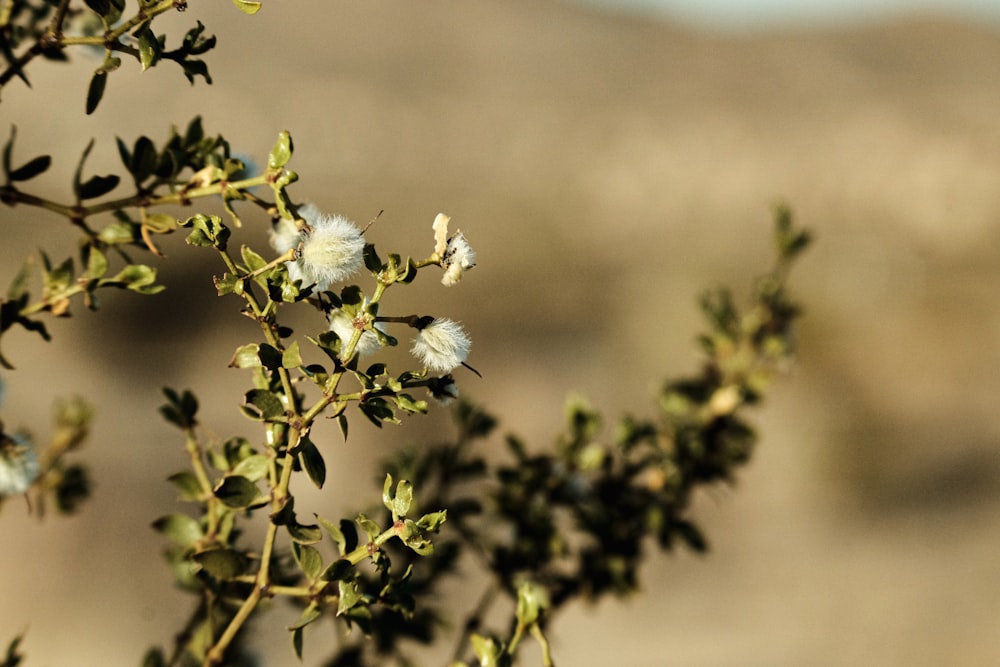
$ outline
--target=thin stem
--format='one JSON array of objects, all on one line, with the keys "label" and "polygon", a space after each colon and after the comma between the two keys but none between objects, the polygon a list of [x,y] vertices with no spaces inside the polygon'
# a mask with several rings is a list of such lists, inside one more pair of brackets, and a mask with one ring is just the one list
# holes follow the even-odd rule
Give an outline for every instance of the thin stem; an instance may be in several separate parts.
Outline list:
[{"label": "thin stem", "polygon": [[169,205],[189,205],[191,200],[222,194],[227,188],[240,190],[265,184],[267,180],[266,175],[252,178],[233,182],[220,181],[209,185],[152,197],[140,194],[136,194],[87,206],[63,204],[24,192],[12,186],[0,186],[0,201],[12,205],[20,203],[42,208],[74,220],[82,220],[93,215],[131,207],[151,207]]},{"label": "thin stem", "polygon": [[60,4],[54,13],[47,29],[47,34],[53,37],[58,37],[61,33],[62,29],[62,25],[69,8],[70,0],[61,0]]},{"label": "thin stem", "polygon": [[462,632],[458,639],[453,653],[452,662],[460,662],[462,654],[465,650],[468,640],[472,633],[476,631],[486,613],[492,605],[499,591],[498,585],[494,581],[484,591],[472,613],[468,616]]},{"label": "thin stem", "polygon": [[554,662],[552,658],[550,644],[542,631],[538,623],[533,623],[530,629],[531,634],[540,645],[542,650],[542,661],[543,667],[554,667]]},{"label": "thin stem", "polygon": [[156,16],[174,8],[174,0],[160,0],[160,2],[152,6],[141,8],[139,12],[134,16],[106,34],[105,39],[106,42],[117,41],[121,36],[144,23],[149,22]]}]

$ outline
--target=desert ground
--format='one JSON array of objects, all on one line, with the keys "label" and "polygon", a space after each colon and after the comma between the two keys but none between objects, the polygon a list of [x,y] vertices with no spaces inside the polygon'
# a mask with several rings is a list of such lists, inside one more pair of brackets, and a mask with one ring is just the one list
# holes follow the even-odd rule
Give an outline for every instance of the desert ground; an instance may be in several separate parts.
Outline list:
[{"label": "desert ground", "polygon": [[[699,290],[725,282],[739,291],[768,266],[771,209],[784,200],[818,240],[795,271],[792,290],[807,306],[799,334],[799,362],[753,418],[763,437],[752,461],[731,485],[701,494],[694,511],[710,539],[710,553],[651,555],[643,570],[644,594],[567,611],[550,630],[560,665],[752,667],[1000,665],[1000,216],[1000,27],[922,15],[857,25],[725,35],[548,0],[269,3],[257,17],[243,16],[229,3],[200,3],[169,19],[174,40],[198,18],[220,41],[207,58],[215,84],[190,86],[169,63],[144,73],[130,60],[112,76],[98,112],[83,116],[87,79],[100,60],[85,54],[70,64],[38,63],[30,90],[17,83],[4,88],[0,120],[17,126],[20,155],[52,152],[57,165],[37,183],[42,193],[65,201],[75,158],[94,137],[93,169],[115,166],[114,138],[148,134],[157,141],[198,113],[240,153],[262,162],[281,129],[294,137],[298,196],[363,222],[385,211],[368,234],[382,248],[415,255],[430,247],[433,215],[447,211],[478,252],[479,265],[455,289],[414,285],[416,301],[464,324],[475,340],[470,361],[484,376],[462,378],[462,394],[491,407],[507,430],[543,447],[559,429],[566,395],[580,392],[609,413],[651,414],[662,378],[696,370]],[[165,541],[148,526],[158,516],[181,508],[164,477],[184,466],[183,442],[156,413],[162,385],[193,388],[202,398],[204,424],[222,435],[250,430],[236,408],[249,380],[225,365],[250,331],[233,306],[218,305],[209,279],[216,267],[173,235],[157,265],[169,290],[154,298],[111,293],[100,310],[53,323],[54,345],[19,331],[3,337],[4,352],[19,368],[5,373],[4,424],[46,434],[52,397],[78,393],[96,402],[99,416],[84,456],[95,479],[95,495],[75,517],[30,517],[20,502],[6,502],[0,514],[0,643],[24,629],[28,665],[136,665],[148,645],[168,643],[189,606],[160,560]],[[376,459],[397,445],[449,435],[451,420],[441,411],[390,430],[356,427],[345,445],[334,427],[322,442],[331,472],[325,491],[310,498],[331,514],[378,502]],[[41,244],[57,257],[74,253],[76,237],[64,220],[23,207],[2,209],[3,286]],[[257,624],[263,665],[295,664],[285,627],[291,614]],[[306,666],[336,640],[328,626],[307,636]],[[266,220],[246,238],[263,245]]]}]

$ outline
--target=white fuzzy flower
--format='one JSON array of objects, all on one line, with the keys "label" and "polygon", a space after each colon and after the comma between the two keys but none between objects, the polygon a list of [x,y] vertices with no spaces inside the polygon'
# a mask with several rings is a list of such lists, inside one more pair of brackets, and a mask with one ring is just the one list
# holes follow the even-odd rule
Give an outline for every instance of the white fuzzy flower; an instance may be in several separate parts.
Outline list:
[{"label": "white fuzzy flower", "polygon": [[475,267],[475,254],[462,233],[458,231],[455,235],[448,239],[445,252],[442,256],[442,267],[446,270],[441,282],[446,286],[451,286],[459,282],[464,272]]},{"label": "white fuzzy flower", "polygon": [[448,235],[449,216],[439,212],[432,225],[435,235],[435,253],[440,259],[441,265],[445,272],[441,282],[446,286],[451,286],[459,282],[464,272],[475,266],[475,254],[470,245],[460,230],[450,237]]},{"label": "white fuzzy flower", "polygon": [[459,323],[447,319],[421,318],[431,320],[421,327],[414,342],[412,353],[430,370],[445,374],[450,372],[466,360],[471,345],[471,341]]},{"label": "white fuzzy flower", "polygon": [[11,496],[25,493],[40,474],[40,469],[34,445],[27,437],[20,435],[8,436],[0,433],[0,496]]},{"label": "white fuzzy flower", "polygon": [[362,266],[365,241],[360,232],[351,221],[342,216],[324,214],[310,203],[299,207],[299,213],[308,225],[308,229],[298,229],[293,221],[282,219],[276,223],[271,233],[270,242],[277,252],[283,253],[294,248],[299,248],[299,258],[287,263],[290,279],[301,280],[303,286],[315,285],[316,291],[324,291],[332,284],[345,280]]},{"label": "white fuzzy flower", "polygon": [[[352,318],[345,310],[337,309],[329,314],[329,329],[335,333],[342,342],[342,350],[345,349],[357,329],[356,321],[364,327],[363,316],[360,315],[356,318]],[[364,330],[355,348],[355,354],[360,358],[377,352],[381,346],[378,336],[370,330]],[[381,324],[376,322],[375,327],[383,331]],[[342,356],[341,361],[347,361]]]},{"label": "white fuzzy flower", "polygon": [[283,254],[292,249],[297,247],[303,239],[302,231],[297,227],[293,221],[285,218],[280,218],[274,225],[270,233],[269,240],[271,245],[279,254]]}]

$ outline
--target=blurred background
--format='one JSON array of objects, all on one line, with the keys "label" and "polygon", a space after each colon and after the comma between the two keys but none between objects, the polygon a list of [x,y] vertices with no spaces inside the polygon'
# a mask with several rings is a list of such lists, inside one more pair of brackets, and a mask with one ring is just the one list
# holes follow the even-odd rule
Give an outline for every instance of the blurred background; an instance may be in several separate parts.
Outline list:
[{"label": "blurred background", "polygon": [[[450,0],[435,2],[269,2],[258,17],[243,16],[228,3],[197,3],[157,27],[173,26],[168,47],[198,18],[220,42],[207,59],[215,84],[190,86],[169,63],[143,74],[130,62],[112,76],[99,111],[83,116],[86,85],[98,56],[29,69],[33,88],[5,87],[0,120],[18,126],[17,156],[53,153],[57,165],[34,185],[40,193],[65,202],[76,157],[94,136],[93,171],[117,170],[114,139],[148,134],[161,145],[172,122],[183,128],[195,113],[243,154],[261,163],[282,128],[296,139],[297,197],[365,222],[385,210],[367,236],[384,252],[427,255],[434,215],[445,210],[478,251],[479,266],[454,289],[419,280],[399,307],[460,319],[475,339],[470,361],[485,377],[461,376],[463,394],[492,407],[502,426],[542,448],[560,428],[567,393],[582,392],[612,417],[625,410],[650,415],[661,379],[696,369],[697,293],[720,282],[742,289],[770,264],[771,207],[785,200],[818,240],[794,274],[793,291],[808,306],[800,337],[800,364],[755,416],[763,441],[735,485],[703,493],[694,509],[711,542],[709,555],[654,555],[642,573],[647,591],[628,600],[574,607],[555,623],[552,638],[559,665],[1000,665],[1000,410],[1000,2],[870,2]],[[162,385],[196,390],[202,400],[202,421],[212,433],[257,436],[236,410],[249,377],[226,366],[236,345],[256,338],[234,302],[216,302],[210,276],[220,268],[176,234],[163,244],[169,260],[153,260],[169,290],[156,298],[106,293],[103,310],[52,323],[51,346],[20,330],[4,336],[4,352],[19,368],[3,374],[5,425],[30,427],[44,441],[53,396],[82,394],[97,403],[98,419],[84,455],[95,479],[95,494],[76,517],[35,520],[17,500],[3,504],[0,558],[0,643],[23,630],[30,665],[132,665],[150,644],[168,644],[192,601],[173,588],[151,520],[182,508],[164,477],[184,466],[183,442],[157,415]],[[332,472],[323,493],[308,494],[311,510],[337,517],[378,501],[381,475],[375,461],[399,445],[451,436],[450,417],[441,411],[380,432],[356,421],[346,445],[335,427],[315,435]],[[55,259],[75,254],[75,235],[63,220],[23,208],[0,208],[4,237],[0,282],[8,285],[24,257],[43,245]],[[265,665],[294,664],[282,609],[257,625]],[[305,665],[313,665],[334,640],[327,626],[307,634]],[[263,246],[266,220],[240,238]]]}]

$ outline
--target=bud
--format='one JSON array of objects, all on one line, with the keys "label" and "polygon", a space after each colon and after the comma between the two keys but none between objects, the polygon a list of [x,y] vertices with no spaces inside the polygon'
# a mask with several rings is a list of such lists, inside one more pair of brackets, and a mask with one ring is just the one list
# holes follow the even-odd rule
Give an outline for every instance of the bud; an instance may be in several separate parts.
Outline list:
[{"label": "bud", "polygon": [[10,496],[24,494],[41,473],[34,444],[26,436],[18,434],[11,436],[0,433],[0,496]]}]

